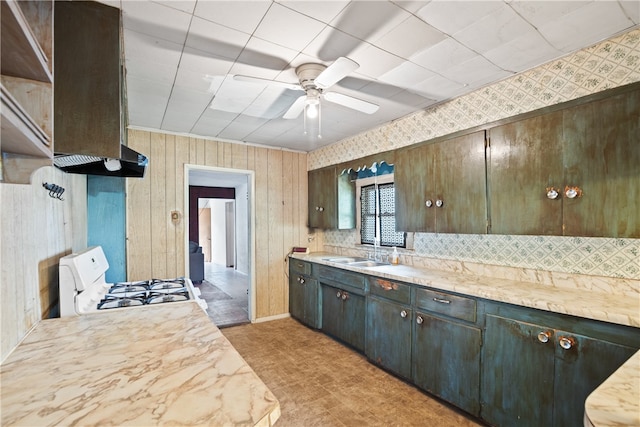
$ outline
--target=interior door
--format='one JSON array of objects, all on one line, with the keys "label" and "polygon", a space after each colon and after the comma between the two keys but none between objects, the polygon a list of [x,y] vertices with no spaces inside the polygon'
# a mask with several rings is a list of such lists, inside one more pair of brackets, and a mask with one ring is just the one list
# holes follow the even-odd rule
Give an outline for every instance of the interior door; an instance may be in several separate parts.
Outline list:
[{"label": "interior door", "polygon": [[199,227],[198,231],[199,235],[199,244],[202,248],[205,262],[211,262],[211,252],[212,254],[211,245],[211,208],[207,207],[205,208],[199,208]]}]

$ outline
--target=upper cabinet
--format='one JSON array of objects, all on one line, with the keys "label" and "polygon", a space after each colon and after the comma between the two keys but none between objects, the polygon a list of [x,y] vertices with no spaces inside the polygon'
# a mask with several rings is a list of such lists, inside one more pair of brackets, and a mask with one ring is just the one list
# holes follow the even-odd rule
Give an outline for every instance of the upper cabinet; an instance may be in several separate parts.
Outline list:
[{"label": "upper cabinet", "polygon": [[2,152],[1,182],[22,183],[29,183],[32,172],[40,167],[52,164],[53,150],[53,95],[52,91],[53,73],[53,1],[27,1],[1,0],[1,50],[1,119],[2,139],[0,148]]},{"label": "upper cabinet", "polygon": [[308,196],[308,211],[309,227],[313,228],[330,229],[337,229],[337,180],[335,167],[329,167],[308,172],[308,185],[309,189]]},{"label": "upper cabinet", "polygon": [[481,131],[401,150],[396,153],[395,181],[396,209],[396,230],[401,231],[480,234],[486,233],[487,221],[485,163],[485,131]]},{"label": "upper cabinet", "polygon": [[489,129],[490,146],[487,160],[488,166],[489,197],[492,234],[521,234],[640,238],[640,167],[640,90],[625,93]]}]

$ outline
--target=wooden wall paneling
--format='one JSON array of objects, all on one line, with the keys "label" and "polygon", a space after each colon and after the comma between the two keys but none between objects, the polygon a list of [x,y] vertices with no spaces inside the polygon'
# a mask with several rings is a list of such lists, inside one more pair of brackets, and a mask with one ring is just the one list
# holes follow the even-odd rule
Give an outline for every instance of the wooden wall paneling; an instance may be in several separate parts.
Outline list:
[{"label": "wooden wall paneling", "polygon": [[151,204],[151,174],[155,161],[151,156],[151,133],[143,131],[133,130],[129,133],[129,144],[131,148],[142,153],[149,153],[149,165],[143,179],[127,179],[127,279],[131,281],[140,280],[147,280],[152,276],[151,265],[151,214],[150,210]]},{"label": "wooden wall paneling", "polygon": [[176,256],[176,270],[178,276],[186,275],[185,258],[186,243],[185,240],[186,226],[188,218],[184,203],[185,203],[184,187],[185,183],[184,165],[189,163],[190,146],[188,137],[178,136],[176,138],[175,163],[176,174],[175,178],[176,194],[176,206],[182,215],[179,224],[175,227],[176,231],[176,241],[178,249]]},{"label": "wooden wall paneling", "polygon": [[221,167],[230,168],[232,164],[232,153],[231,144],[226,142],[218,142],[218,166]]},{"label": "wooden wall paneling", "polygon": [[269,315],[269,279],[268,275],[269,267],[269,233],[268,198],[269,188],[268,177],[270,173],[268,166],[267,149],[255,147],[254,152],[255,186],[256,190],[255,199],[256,221],[255,263],[256,267],[256,318],[265,317]]},{"label": "wooden wall paneling", "polygon": [[193,141],[195,141],[196,151],[196,159],[194,163],[200,165],[206,165],[206,141],[204,139],[198,138]]},{"label": "wooden wall paneling", "polygon": [[205,151],[205,160],[204,165],[213,166],[218,166],[218,145],[217,141],[206,140]]},{"label": "wooden wall paneling", "polygon": [[248,157],[247,152],[248,154],[247,146],[243,144],[231,144],[231,163],[230,167],[234,169],[248,170],[247,161]]},{"label": "wooden wall paneling", "polygon": [[2,263],[0,272],[1,276],[0,284],[2,308],[1,313],[2,340],[0,340],[3,359],[21,339],[21,331],[22,323],[20,318],[22,309],[15,301],[22,289],[23,266],[22,261],[22,249],[21,234],[16,230],[20,230],[22,211],[19,204],[18,185],[1,184],[2,207],[12,206],[13,210],[8,212],[4,208],[1,216],[2,224]]},{"label": "wooden wall paneling", "polygon": [[167,135],[165,141],[166,145],[165,156],[165,220],[167,232],[166,255],[165,263],[166,267],[166,277],[173,278],[178,276],[177,272],[176,257],[177,253],[183,248],[184,244],[182,241],[177,241],[176,230],[176,226],[172,220],[171,215],[171,211],[181,210],[176,202],[176,177],[178,166],[176,159],[176,135]]},{"label": "wooden wall paneling", "polygon": [[282,183],[283,165],[283,151],[269,150],[268,155],[268,181],[269,185],[268,190],[268,209],[269,227],[268,231],[269,241],[269,248],[268,252],[269,260],[269,313],[273,313],[284,312],[285,300],[284,290],[283,241],[283,187]]},{"label": "wooden wall paneling", "polygon": [[[297,154],[290,152],[282,151],[282,173],[281,177],[282,183],[282,218],[283,240],[282,253],[286,254],[291,250],[291,246],[295,245],[295,224],[294,220],[295,214],[295,202],[297,198],[297,192],[293,191],[297,183],[293,170],[297,171]],[[284,294],[288,295],[288,285],[287,280],[284,280],[282,285]],[[289,312],[288,298],[284,298],[283,311]],[[283,256],[280,264],[283,271],[288,267],[286,260]]]},{"label": "wooden wall paneling", "polygon": [[151,143],[150,158],[153,159],[154,165],[150,168],[151,188],[151,224],[152,230],[151,235],[152,277],[157,278],[167,278],[166,268],[167,246],[167,220],[169,213],[166,207],[166,165],[165,161],[166,147],[166,139],[169,135],[154,133],[151,136]]}]

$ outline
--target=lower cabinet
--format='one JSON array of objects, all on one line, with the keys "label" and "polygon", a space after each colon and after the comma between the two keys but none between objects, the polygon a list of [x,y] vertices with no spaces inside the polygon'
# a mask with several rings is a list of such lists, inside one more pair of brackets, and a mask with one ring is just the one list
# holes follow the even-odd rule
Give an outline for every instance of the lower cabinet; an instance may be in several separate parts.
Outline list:
[{"label": "lower cabinet", "polygon": [[480,365],[481,341],[481,329],[479,328],[440,318],[421,312],[416,312],[416,319],[413,349],[413,382],[419,387],[445,400],[475,416],[479,416],[480,410]]},{"label": "lower cabinet", "polygon": [[369,297],[367,304],[367,322],[365,348],[365,355],[376,364],[405,378],[411,377],[412,310],[410,305],[387,300],[377,297]]},{"label": "lower cabinet", "polygon": [[320,305],[319,286],[317,280],[311,276],[311,264],[293,259],[290,264],[289,285],[289,310],[292,317],[313,328],[320,328],[321,322],[319,315],[319,303]]},{"label": "lower cabinet", "polygon": [[321,285],[322,299],[322,331],[350,345],[359,351],[364,351],[365,341],[365,296],[352,291],[323,284]]},{"label": "lower cabinet", "polygon": [[[544,325],[491,314],[486,314],[482,372],[483,380],[481,390],[482,402],[481,417],[491,424],[499,426],[555,426],[560,427],[583,426],[584,404],[588,395],[630,357],[637,351],[637,342],[628,346],[557,329]],[[622,338],[628,334],[638,336],[630,331],[624,332],[622,327],[584,320],[605,335]]]}]

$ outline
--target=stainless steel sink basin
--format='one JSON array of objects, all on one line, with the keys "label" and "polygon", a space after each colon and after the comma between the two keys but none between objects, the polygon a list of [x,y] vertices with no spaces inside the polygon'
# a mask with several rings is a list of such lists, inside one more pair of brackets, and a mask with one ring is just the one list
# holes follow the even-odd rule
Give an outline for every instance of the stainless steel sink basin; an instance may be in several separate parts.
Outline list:
[{"label": "stainless steel sink basin", "polygon": [[389,263],[376,261],[372,260],[366,260],[364,261],[360,261],[352,262],[348,263],[348,265],[360,267],[371,267],[382,266],[386,266],[390,265]]},{"label": "stainless steel sink basin", "polygon": [[334,257],[332,258],[324,258],[325,261],[348,264],[356,262],[368,261],[368,259],[367,258],[359,257]]}]

